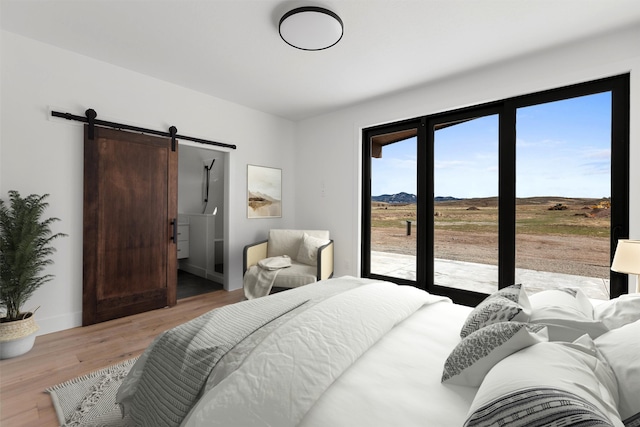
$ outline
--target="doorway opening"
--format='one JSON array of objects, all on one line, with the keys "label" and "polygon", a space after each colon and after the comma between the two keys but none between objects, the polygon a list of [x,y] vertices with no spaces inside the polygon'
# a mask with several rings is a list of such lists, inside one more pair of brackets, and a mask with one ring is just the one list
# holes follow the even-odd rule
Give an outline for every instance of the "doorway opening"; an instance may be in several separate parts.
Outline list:
[{"label": "doorway opening", "polygon": [[178,224],[177,239],[178,261],[177,300],[223,289],[224,289],[225,271],[224,257],[225,213],[224,201],[226,188],[225,177],[228,160],[228,153],[206,147],[196,146],[181,142],[179,149],[178,180]]},{"label": "doorway opening", "polygon": [[192,297],[219,290],[223,290],[224,288],[222,284],[188,272],[179,268],[178,270],[177,287],[177,300]]}]

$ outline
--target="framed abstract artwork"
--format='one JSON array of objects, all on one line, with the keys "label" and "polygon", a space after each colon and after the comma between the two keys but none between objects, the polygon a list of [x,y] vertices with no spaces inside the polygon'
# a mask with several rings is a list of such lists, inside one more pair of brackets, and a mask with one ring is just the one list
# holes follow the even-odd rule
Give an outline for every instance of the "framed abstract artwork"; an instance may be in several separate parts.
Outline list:
[{"label": "framed abstract artwork", "polygon": [[252,165],[247,165],[247,218],[275,218],[282,217],[282,169]]}]

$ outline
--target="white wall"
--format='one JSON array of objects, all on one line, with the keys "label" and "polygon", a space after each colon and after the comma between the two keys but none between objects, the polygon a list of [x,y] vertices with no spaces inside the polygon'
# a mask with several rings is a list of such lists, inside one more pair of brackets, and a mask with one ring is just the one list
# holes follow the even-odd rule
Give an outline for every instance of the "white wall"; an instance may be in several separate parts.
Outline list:
[{"label": "white wall", "polygon": [[[335,241],[336,275],[359,275],[359,270],[361,128],[463,107],[615,75],[631,72],[630,195],[631,238],[640,238],[640,45],[640,25],[597,38],[543,52],[448,78],[435,83],[378,99],[337,112],[299,122],[296,131],[296,165],[298,169],[296,183],[296,228],[319,226],[328,227]],[[323,198],[320,191],[323,181],[325,188]]]},{"label": "white wall", "polygon": [[[293,226],[294,216],[293,191],[293,146],[294,124],[289,121],[215,98],[4,31],[1,35],[1,69],[0,196],[5,199],[9,190],[16,189],[24,195],[32,193],[50,193],[48,215],[61,218],[53,230],[66,233],[70,236],[57,241],[53,265],[46,271],[55,275],[55,279],[38,290],[29,302],[27,308],[41,306],[36,315],[42,334],[81,325],[82,295],[82,269],[83,131],[80,123],[50,117],[49,108],[80,115],[88,108],[96,109],[98,118],[156,129],[168,129],[172,124],[178,128],[178,133],[237,145],[237,150],[229,152],[225,179],[228,183],[229,193],[225,206],[228,229],[225,265],[226,287],[233,289],[241,287],[243,245],[264,238],[269,228]],[[246,219],[246,167],[247,163],[283,168],[283,217],[279,219]]]}]

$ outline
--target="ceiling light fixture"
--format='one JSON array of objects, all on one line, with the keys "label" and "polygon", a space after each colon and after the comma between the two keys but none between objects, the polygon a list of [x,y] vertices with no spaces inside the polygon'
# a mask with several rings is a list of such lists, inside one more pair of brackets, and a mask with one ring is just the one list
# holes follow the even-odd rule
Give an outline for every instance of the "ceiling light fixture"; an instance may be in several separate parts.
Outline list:
[{"label": "ceiling light fixture", "polygon": [[279,25],[279,32],[282,39],[288,44],[298,49],[311,51],[327,49],[339,42],[343,34],[343,23],[339,16],[332,11],[319,7],[309,6],[307,7],[300,7],[287,12],[281,19]]}]

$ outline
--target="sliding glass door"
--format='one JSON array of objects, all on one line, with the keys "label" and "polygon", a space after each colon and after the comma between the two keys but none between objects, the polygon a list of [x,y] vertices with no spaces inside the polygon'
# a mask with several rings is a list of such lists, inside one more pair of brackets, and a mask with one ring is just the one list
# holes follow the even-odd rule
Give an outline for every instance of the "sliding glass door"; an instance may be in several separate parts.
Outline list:
[{"label": "sliding glass door", "polygon": [[370,170],[369,191],[371,195],[363,209],[368,211],[370,225],[367,229],[367,239],[369,246],[366,253],[370,260],[368,274],[389,277],[398,280],[416,282],[417,232],[417,136],[418,130],[415,123],[408,123],[387,129],[384,133],[370,133],[367,147],[369,151],[367,166]]},{"label": "sliding glass door", "polygon": [[525,283],[531,291],[571,286],[581,288],[590,298],[609,299],[611,212],[611,91],[518,108],[516,114],[516,268],[515,281]]},{"label": "sliding glass door", "polygon": [[477,116],[482,111],[475,111],[470,115],[451,117],[445,116],[431,122],[429,131],[433,134],[433,221],[433,242],[428,243],[433,246],[433,284],[438,286],[490,293],[498,289],[498,219],[499,183],[498,179],[499,145],[499,114]]},{"label": "sliding glass door", "polygon": [[609,268],[618,239],[628,237],[629,77],[625,75],[372,128],[363,131],[362,275],[410,284],[436,293],[449,295],[457,302],[475,304],[490,292],[514,283],[524,283],[531,292],[560,287],[581,287],[590,297],[605,299],[627,292],[627,276],[611,272]]}]

